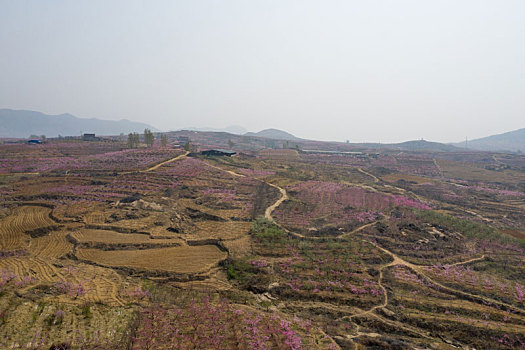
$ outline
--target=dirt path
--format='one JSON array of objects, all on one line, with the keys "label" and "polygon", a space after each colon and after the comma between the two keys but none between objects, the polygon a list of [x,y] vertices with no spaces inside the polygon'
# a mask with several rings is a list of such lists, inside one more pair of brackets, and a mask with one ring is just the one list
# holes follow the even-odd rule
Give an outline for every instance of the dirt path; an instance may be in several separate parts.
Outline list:
[{"label": "dirt path", "polygon": [[[285,201],[289,198],[287,193],[285,189],[281,187],[263,180],[259,180],[270,186],[278,189],[282,196],[274,203],[266,208],[265,213],[265,218],[270,221],[276,223],[272,216],[273,211]],[[213,165],[209,163],[204,162],[209,166],[227,173],[233,176],[240,177],[246,177],[245,175],[236,173],[233,171],[222,168],[218,166]]]},{"label": "dirt path", "polygon": [[178,156],[168,160],[160,163],[147,169],[141,172],[150,172],[155,170],[161,167],[162,166],[178,160],[185,158],[189,153],[187,150],[184,154]]},{"label": "dirt path", "polygon": [[493,160],[499,165],[503,166],[507,166],[507,164],[503,162],[496,158],[496,155],[492,155]]},{"label": "dirt path", "polygon": [[[429,340],[438,340],[438,338],[432,337],[428,333],[421,330],[415,327],[404,324],[399,322],[384,318],[377,314],[371,312],[370,316],[376,319],[381,322],[390,326],[413,334],[413,335],[428,339]],[[347,338],[352,340],[361,336],[376,337],[382,336],[380,334],[376,333],[362,332],[360,331],[361,327],[356,323],[357,328],[356,329],[356,335],[351,336],[347,336]]]},{"label": "dirt path", "polygon": [[366,171],[361,168],[357,168],[358,171],[373,178],[374,182],[377,183],[379,182],[379,179],[374,175]]},{"label": "dirt path", "polygon": [[38,172],[15,172],[11,173],[0,173],[0,176],[6,176],[23,175],[40,175],[40,173]]},{"label": "dirt path", "polygon": [[222,168],[218,166],[213,165],[207,162],[203,162],[207,165],[218,170],[225,172],[233,176],[238,177],[246,177],[245,175],[236,173],[233,171]]},{"label": "dirt path", "polygon": [[357,228],[352,231],[344,233],[336,237],[336,238],[341,239],[354,234],[368,227],[372,226],[376,224],[376,221],[374,221],[367,224],[361,226]]},{"label": "dirt path", "polygon": [[[387,289],[382,285],[383,273],[383,269],[385,268],[404,261],[398,257],[397,260],[395,255],[384,249],[380,249],[388,253],[393,257],[393,261],[390,263],[382,266],[379,271],[380,275],[379,274],[378,284],[383,291],[384,299],[383,303],[375,306],[368,310],[347,317],[349,318],[366,315],[371,313],[380,308],[386,307],[389,301],[388,296]],[[282,196],[274,203],[266,209],[265,214],[265,218],[273,222],[278,225],[275,221],[271,215],[274,210],[282,203],[289,198],[287,193],[285,189],[277,185],[273,184],[267,182],[267,184],[279,190]],[[367,227],[368,227],[376,223],[372,222],[362,226],[350,232],[341,235],[334,238],[341,239],[347,236],[360,231]],[[293,232],[285,230],[295,236],[303,238],[310,238],[298,233]],[[322,239],[326,237],[311,237],[317,239]]]},{"label": "dirt path", "polygon": [[[395,260],[384,267],[396,265],[400,265],[408,267],[434,285],[457,296],[461,296],[468,299],[500,306],[519,314],[525,315],[525,310],[522,309],[509,304],[486,297],[465,292],[444,285],[434,280],[427,276],[424,270],[425,266],[412,264],[399,257],[394,253],[380,246],[373,242],[369,242],[377,248],[391,256]],[[485,259],[484,254],[482,257],[474,258],[461,262],[456,263],[450,266],[461,265]]]},{"label": "dirt path", "polygon": [[434,165],[435,165],[438,170],[440,174],[440,177],[443,178],[444,178],[443,170],[442,169],[439,165],[436,158],[433,158]]},{"label": "dirt path", "polygon": [[265,209],[265,217],[266,219],[275,223],[275,221],[272,216],[273,211],[279,206],[286,200],[289,198],[287,193],[285,189],[273,184],[266,182],[265,183],[279,190],[281,194],[281,197],[274,203]]},{"label": "dirt path", "polygon": [[480,214],[472,210],[468,209],[462,209],[466,212],[477,217],[482,220],[486,222],[492,222],[492,220],[487,218]]},{"label": "dirt path", "polygon": [[[375,224],[376,224],[376,221],[363,225],[357,228],[352,231],[343,233],[343,234],[336,236],[306,236],[302,234],[290,231],[287,229],[281,226],[273,220],[270,215],[270,217],[266,217],[267,219],[272,221],[277,225],[281,227],[285,231],[293,236],[303,239],[310,240],[314,240],[337,239],[342,239],[347,237]],[[276,208],[277,206],[276,207],[272,209],[272,210]]]},{"label": "dirt path", "polygon": [[481,261],[485,259],[485,255],[480,256],[482,257],[477,258],[473,258],[466,261],[454,263],[455,264],[450,264],[447,266],[458,266],[468,264],[477,261]]},{"label": "dirt path", "polygon": [[340,181],[340,183],[353,187],[357,187],[362,188],[369,191],[378,193],[377,192],[379,191],[376,188],[366,185],[355,183],[350,182],[346,181]]},{"label": "dirt path", "polygon": [[[391,266],[402,265],[414,270],[417,274],[421,275],[431,283],[438,287],[451,293],[457,296],[461,296],[480,301],[484,303],[493,303],[510,309],[519,314],[525,314],[525,310],[522,310],[511,305],[488,298],[464,292],[445,286],[442,284],[433,280],[424,274],[423,271],[424,266],[415,265],[404,260],[395,254],[384,248],[379,246],[375,242],[370,242],[375,246],[392,257],[393,261],[381,267],[379,271],[379,275],[378,284],[383,291],[384,295],[384,299],[383,303],[374,306],[368,310],[340,318],[350,320],[356,317],[369,316],[373,317],[392,326],[407,330],[428,339],[436,339],[415,328],[406,326],[395,321],[385,319],[375,313],[376,310],[387,306],[389,302],[388,294],[386,288],[382,285],[383,275],[383,270]],[[379,336],[375,333],[369,334],[371,333],[360,332],[360,328],[358,324],[358,327],[355,335],[354,335],[347,338],[354,339],[363,336],[370,336],[372,337]],[[482,257],[474,258],[461,262],[456,263],[449,266],[454,266],[461,265],[485,259],[485,254]]]},{"label": "dirt path", "polygon": [[386,289],[383,285],[382,283],[383,275],[383,270],[388,267],[393,263],[390,263],[386,265],[383,265],[379,270],[378,286],[382,289],[384,297],[384,300],[382,304],[376,305],[371,308],[368,310],[355,314],[348,316],[342,318],[344,319],[351,319],[355,317],[364,316],[368,315],[380,308],[386,307],[388,305],[389,301],[388,294]]},{"label": "dirt path", "polygon": [[290,234],[294,236],[299,238],[312,240],[333,239],[341,239],[356,233],[362,230],[375,224],[375,221],[361,226],[353,230],[354,231],[344,233],[338,236],[332,237],[319,237],[311,236],[313,237],[306,236],[302,234],[290,231],[283,227],[274,220],[272,216],[273,211],[279,207],[283,202],[289,199],[287,192],[285,189],[277,185],[264,181],[266,184],[279,190],[281,196],[278,200],[265,209],[265,218],[270,221],[277,225]]},{"label": "dirt path", "polygon": [[119,175],[124,175],[136,173],[144,173],[153,171],[165,165],[181,159],[184,159],[189,153],[187,150],[186,153],[180,155],[162,162],[151,167],[147,169],[141,170],[137,170],[121,172],[120,171]]}]

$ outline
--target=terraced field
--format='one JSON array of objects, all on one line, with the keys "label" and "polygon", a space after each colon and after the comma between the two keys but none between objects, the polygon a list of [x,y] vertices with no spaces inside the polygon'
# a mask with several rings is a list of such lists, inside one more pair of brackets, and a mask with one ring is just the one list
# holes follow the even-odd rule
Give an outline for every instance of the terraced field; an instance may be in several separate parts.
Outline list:
[{"label": "terraced field", "polygon": [[0,268],[14,273],[19,276],[36,276],[39,281],[49,282],[53,282],[61,280],[63,276],[59,268],[53,265],[53,262],[39,257],[11,257],[0,260]]},{"label": "terraced field", "polygon": [[90,246],[110,247],[115,246],[137,246],[148,247],[161,246],[176,245],[180,242],[176,239],[154,239],[146,234],[122,233],[107,230],[85,229],[81,229],[81,230],[74,232],[69,235],[76,244],[89,247]]},{"label": "terraced field", "polygon": [[99,265],[113,267],[136,269],[144,271],[163,272],[169,272],[185,274],[196,274],[205,272],[215,266],[222,260],[226,258],[227,254],[214,245],[204,245],[200,246],[194,246],[163,248],[140,250],[103,251],[98,249],[78,248],[75,254],[79,259],[92,262]]},{"label": "terraced field", "polygon": [[31,238],[28,248],[28,251],[31,256],[52,260],[61,258],[71,252],[73,248],[73,244],[68,240],[67,235],[68,234],[67,230],[61,230],[59,231],[54,231],[44,236],[33,238]]},{"label": "terraced field", "polygon": [[41,228],[49,227],[56,224],[49,216],[51,209],[37,206],[22,206],[12,210],[12,214],[7,217],[0,220],[0,249],[5,250],[17,250],[26,249],[29,245],[29,236],[24,233]]},{"label": "terraced field", "polygon": [[195,234],[190,236],[200,239],[215,238],[213,239],[230,240],[240,238],[247,235],[249,232],[251,227],[251,223],[249,222],[228,221],[224,222],[206,221],[195,223]]}]

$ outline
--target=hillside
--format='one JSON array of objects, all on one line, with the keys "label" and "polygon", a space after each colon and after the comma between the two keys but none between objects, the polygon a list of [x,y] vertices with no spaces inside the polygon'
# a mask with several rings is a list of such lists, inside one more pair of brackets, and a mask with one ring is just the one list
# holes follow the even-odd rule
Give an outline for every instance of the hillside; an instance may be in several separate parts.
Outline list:
[{"label": "hillside", "polygon": [[385,149],[394,149],[406,151],[446,152],[452,152],[460,150],[458,147],[441,143],[422,140],[413,140],[400,143],[381,144],[377,143],[361,143],[356,145],[363,147],[374,149],[384,148]]},{"label": "hillside", "polygon": [[226,132],[231,134],[240,135],[245,134],[247,131],[244,127],[236,125],[233,125],[222,128],[202,127],[187,127],[180,130],[186,130],[204,132]]},{"label": "hillside", "polygon": [[273,139],[286,140],[298,140],[300,139],[296,137],[288,132],[276,129],[270,128],[271,129],[267,129],[257,132],[258,133],[249,132],[244,135],[247,136],[252,136],[269,138]]},{"label": "hillside", "polygon": [[[525,128],[520,129],[504,133],[468,141],[467,147],[473,149],[487,151],[495,151],[514,152],[518,151],[525,152]],[[452,144],[460,147],[465,147],[465,141]]]},{"label": "hillside", "polygon": [[[490,156],[485,152],[423,152],[379,150],[365,159],[358,154],[335,152],[302,153],[292,149],[282,149],[283,140],[188,130],[166,133],[168,145],[187,139],[197,148],[223,148],[232,143],[236,157],[207,157],[158,144],[151,147],[127,148],[124,141],[49,140],[43,144],[7,143],[0,145],[0,349],[16,348],[39,349],[269,349],[292,350],[438,349],[523,349],[525,329],[525,218],[522,211],[525,194],[525,157],[513,154]],[[351,150],[352,145],[303,140],[287,142],[321,150]],[[436,144],[414,141],[403,146],[418,148]]]},{"label": "hillside", "polygon": [[143,132],[146,127],[154,131],[158,131],[153,127],[143,123],[133,122],[125,119],[117,121],[104,120],[92,118],[89,119],[76,117],[70,114],[52,115],[48,115],[40,112],[23,110],[0,109],[0,137],[28,137],[33,134],[38,135],[46,135],[47,137],[68,136],[78,135],[82,132],[87,133],[95,133],[98,135],[117,135],[121,133],[138,132]]}]

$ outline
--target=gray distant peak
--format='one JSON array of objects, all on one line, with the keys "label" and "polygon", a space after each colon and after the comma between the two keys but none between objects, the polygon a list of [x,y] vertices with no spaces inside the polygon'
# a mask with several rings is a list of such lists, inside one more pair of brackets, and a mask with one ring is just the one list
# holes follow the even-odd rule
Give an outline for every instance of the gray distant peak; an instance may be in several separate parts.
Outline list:
[{"label": "gray distant peak", "polygon": [[153,131],[158,131],[157,129],[145,123],[133,122],[125,119],[117,121],[96,119],[97,118],[79,118],[67,113],[56,115],[49,115],[35,111],[4,109],[0,109],[0,137],[15,138],[24,138],[33,135],[46,135],[47,137],[68,136],[79,136],[81,132],[86,133],[94,133],[98,135],[118,135],[121,133],[142,132],[147,128]]},{"label": "gray distant peak", "polygon": [[235,126],[230,126],[223,128],[201,127],[189,127],[181,129],[182,130],[187,130],[205,132],[225,132],[233,134],[241,135],[245,133],[246,133],[247,130],[243,127],[234,125]]},{"label": "gray distant peak", "polygon": [[464,148],[466,146],[470,149],[486,151],[505,152],[525,152],[525,128],[512,131],[471,140],[453,143],[455,146]]},{"label": "gray distant peak", "polygon": [[460,149],[452,145],[444,144],[442,143],[423,140],[412,140],[399,143],[389,143],[385,144],[373,143],[361,143],[353,144],[358,146],[363,147],[374,149],[388,149],[408,151],[440,152],[450,152],[459,151]]},{"label": "gray distant peak", "polygon": [[232,125],[225,128],[223,129],[227,132],[234,134],[242,135],[246,133],[247,131],[244,127],[236,125]]},{"label": "gray distant peak", "polygon": [[277,129],[271,128],[270,129],[266,129],[258,132],[257,133],[249,132],[244,135],[247,136],[252,136],[269,138],[273,139],[286,140],[300,140],[300,139],[293,135],[285,131]]}]

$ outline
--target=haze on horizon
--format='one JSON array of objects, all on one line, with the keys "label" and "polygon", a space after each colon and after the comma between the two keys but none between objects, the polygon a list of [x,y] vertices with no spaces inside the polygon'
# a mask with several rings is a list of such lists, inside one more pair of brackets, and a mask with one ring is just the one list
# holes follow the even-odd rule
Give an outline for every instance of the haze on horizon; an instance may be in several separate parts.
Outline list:
[{"label": "haze on horizon", "polygon": [[251,131],[278,127],[303,138],[358,142],[396,142],[414,139],[451,142],[477,138],[525,127],[525,20],[525,2],[519,0],[361,1],[123,1],[0,1],[0,108],[29,109],[51,114],[71,113],[79,117],[143,121],[165,131],[190,126],[220,128],[237,124]]}]

